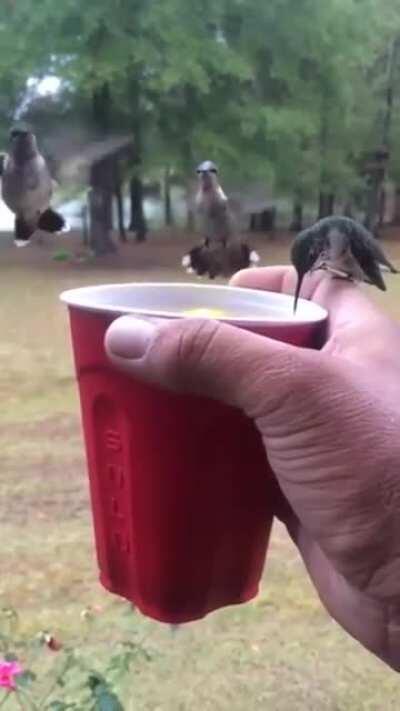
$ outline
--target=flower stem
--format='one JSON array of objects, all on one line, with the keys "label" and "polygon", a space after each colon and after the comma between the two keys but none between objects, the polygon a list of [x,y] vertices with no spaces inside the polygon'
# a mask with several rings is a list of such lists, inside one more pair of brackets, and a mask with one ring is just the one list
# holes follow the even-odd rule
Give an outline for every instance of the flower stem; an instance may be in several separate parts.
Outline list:
[{"label": "flower stem", "polygon": [[51,683],[49,687],[42,697],[40,704],[40,708],[43,708],[44,705],[48,700],[51,696],[57,686],[59,678],[63,676],[69,669],[69,668],[73,663],[72,657],[68,656],[55,678]]},{"label": "flower stem", "polygon": [[2,699],[0,701],[0,707],[4,706],[6,701],[8,700],[11,694],[10,692],[6,692],[6,693]]},{"label": "flower stem", "polygon": [[15,695],[15,697],[17,701],[18,706],[23,710],[21,711],[25,711],[25,707],[24,704],[23,704],[19,693],[17,692]]},{"label": "flower stem", "polygon": [[34,702],[31,697],[20,689],[16,694],[17,701],[20,708],[24,711],[25,711],[26,707],[22,702],[22,698],[20,697],[23,697],[25,701],[29,704],[29,708],[33,711],[39,711],[39,709]]}]

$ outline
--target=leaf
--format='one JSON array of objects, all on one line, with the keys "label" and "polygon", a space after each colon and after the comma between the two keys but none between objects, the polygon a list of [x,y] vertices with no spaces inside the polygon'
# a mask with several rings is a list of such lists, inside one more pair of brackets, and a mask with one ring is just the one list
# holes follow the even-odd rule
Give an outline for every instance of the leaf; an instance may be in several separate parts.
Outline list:
[{"label": "leaf", "polygon": [[33,672],[30,670],[26,670],[21,674],[16,677],[17,686],[19,686],[23,688],[25,688],[29,686],[37,679],[37,675]]},{"label": "leaf", "polygon": [[94,708],[98,711],[124,711],[123,707],[118,697],[114,693],[109,691],[108,689],[102,688],[96,696]]},{"label": "leaf", "polygon": [[9,652],[7,652],[4,656],[5,661],[10,662],[17,662],[19,658],[18,657],[15,653]]},{"label": "leaf", "polygon": [[105,678],[101,674],[95,673],[88,676],[88,683],[94,703],[94,709],[97,711],[124,711],[121,703],[118,697],[111,689]]},{"label": "leaf", "polygon": [[[141,168],[148,171],[168,163],[186,179],[197,161],[209,156],[220,162],[224,172],[243,179],[256,178],[275,185],[278,192],[313,198],[321,185],[343,193],[354,188],[359,180],[358,160],[363,150],[379,142],[387,83],[387,48],[400,33],[399,0],[387,0],[383,5],[369,0],[335,0],[326,4],[318,0],[269,0],[236,0],[165,0],[156,3],[145,0],[87,0],[84,7],[80,1],[20,0],[12,3],[0,3],[0,139],[5,141],[9,126],[21,109],[32,116],[42,139],[70,128],[96,130],[100,127],[89,116],[93,93],[107,84],[111,88],[110,129],[119,132],[126,129],[140,135]],[[27,79],[38,78],[53,72],[64,80],[62,92],[53,104],[37,104],[27,86]],[[400,173],[400,130],[398,118],[393,114],[391,175],[397,180]],[[397,66],[394,86],[398,86],[400,70]],[[43,33],[43,27],[51,27],[51,32]]]}]

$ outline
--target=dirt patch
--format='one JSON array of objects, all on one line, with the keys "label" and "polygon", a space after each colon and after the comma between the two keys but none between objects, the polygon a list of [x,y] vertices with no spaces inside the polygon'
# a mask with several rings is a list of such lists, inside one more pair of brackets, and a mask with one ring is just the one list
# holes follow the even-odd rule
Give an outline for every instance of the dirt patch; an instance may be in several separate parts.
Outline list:
[{"label": "dirt patch", "polygon": [[16,461],[8,462],[4,467],[8,486],[3,484],[4,493],[3,504],[0,508],[0,523],[24,525],[28,523],[53,520],[55,524],[65,521],[71,521],[88,513],[89,507],[88,488],[85,462],[83,457],[78,456],[58,461],[54,458],[45,457],[36,459],[31,459],[28,464],[24,461]]},{"label": "dirt patch", "polygon": [[[35,520],[49,520],[60,521],[73,519],[87,513],[89,505],[86,467],[79,418],[67,415],[60,415],[40,421],[23,423],[1,427],[0,436],[15,439],[24,439],[24,456],[14,455],[3,457],[0,478],[5,497],[6,505],[0,508],[0,522],[22,524]],[[32,456],[27,456],[26,452],[32,444]],[[61,444],[70,446],[56,449]]]},{"label": "dirt patch", "polygon": [[[89,272],[104,269],[111,271],[129,271],[142,272],[147,275],[162,270],[176,270],[184,279],[187,275],[181,266],[181,258],[192,247],[202,241],[198,234],[162,231],[150,234],[146,242],[137,243],[133,239],[123,244],[118,244],[117,253],[86,261],[81,261],[82,250],[81,235],[77,232],[72,232],[64,237],[47,236],[45,242],[41,244],[35,242],[23,249],[16,249],[12,242],[11,236],[7,234],[0,235],[0,250],[2,263],[8,266],[27,266],[37,268],[41,270],[45,267],[56,273],[62,273],[66,271]],[[273,236],[266,234],[248,234],[249,243],[259,249],[268,248],[282,250],[282,245],[289,244],[293,238],[292,234],[283,232]],[[75,258],[70,261],[54,261],[54,255],[60,252],[72,254]]]},{"label": "dirt patch", "polygon": [[61,439],[65,441],[69,439],[75,439],[81,435],[81,423],[79,417],[67,415],[54,415],[53,417],[35,421],[11,424],[5,424],[0,427],[0,438],[9,438],[7,437],[30,439],[55,440]]},{"label": "dirt patch", "polygon": [[[118,236],[114,233],[114,241],[117,246],[117,253],[87,261],[80,261],[83,251],[81,233],[73,231],[61,237],[46,235],[41,243],[34,241],[25,249],[15,249],[11,233],[0,233],[0,245],[1,261],[4,266],[22,265],[36,267],[42,270],[45,265],[56,272],[63,272],[67,270],[80,271],[91,271],[104,268],[108,270],[126,271],[133,270],[146,273],[162,270],[178,270],[185,278],[185,273],[181,266],[181,260],[184,253],[202,240],[199,234],[180,231],[161,230],[154,233],[149,233],[147,241],[139,243],[134,241],[133,237],[126,243],[118,243]],[[281,254],[283,249],[288,253],[285,261],[289,261],[289,247],[294,237],[294,233],[283,230],[277,230],[273,233],[246,233],[247,241],[260,250],[263,264],[274,263],[276,254]],[[382,232],[382,241],[400,243],[400,228],[388,226]],[[54,255],[61,252],[69,253],[75,257],[72,261],[54,261]]]}]

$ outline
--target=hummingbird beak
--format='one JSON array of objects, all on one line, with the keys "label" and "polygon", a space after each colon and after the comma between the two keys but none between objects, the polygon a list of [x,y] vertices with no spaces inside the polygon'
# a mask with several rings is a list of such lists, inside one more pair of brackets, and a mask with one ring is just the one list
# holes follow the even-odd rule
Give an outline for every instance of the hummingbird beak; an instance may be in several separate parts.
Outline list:
[{"label": "hummingbird beak", "polygon": [[294,297],[294,304],[293,313],[295,314],[296,312],[298,300],[304,276],[304,274],[298,272],[298,276],[297,281]]}]

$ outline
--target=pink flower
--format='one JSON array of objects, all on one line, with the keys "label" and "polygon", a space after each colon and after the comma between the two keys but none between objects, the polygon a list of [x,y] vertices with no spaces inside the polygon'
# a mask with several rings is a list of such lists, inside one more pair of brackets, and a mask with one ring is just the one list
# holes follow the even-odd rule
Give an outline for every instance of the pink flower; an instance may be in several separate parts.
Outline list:
[{"label": "pink flower", "polygon": [[9,690],[15,690],[16,684],[15,677],[23,672],[22,666],[18,663],[19,662],[2,660],[0,658],[0,686]]}]

